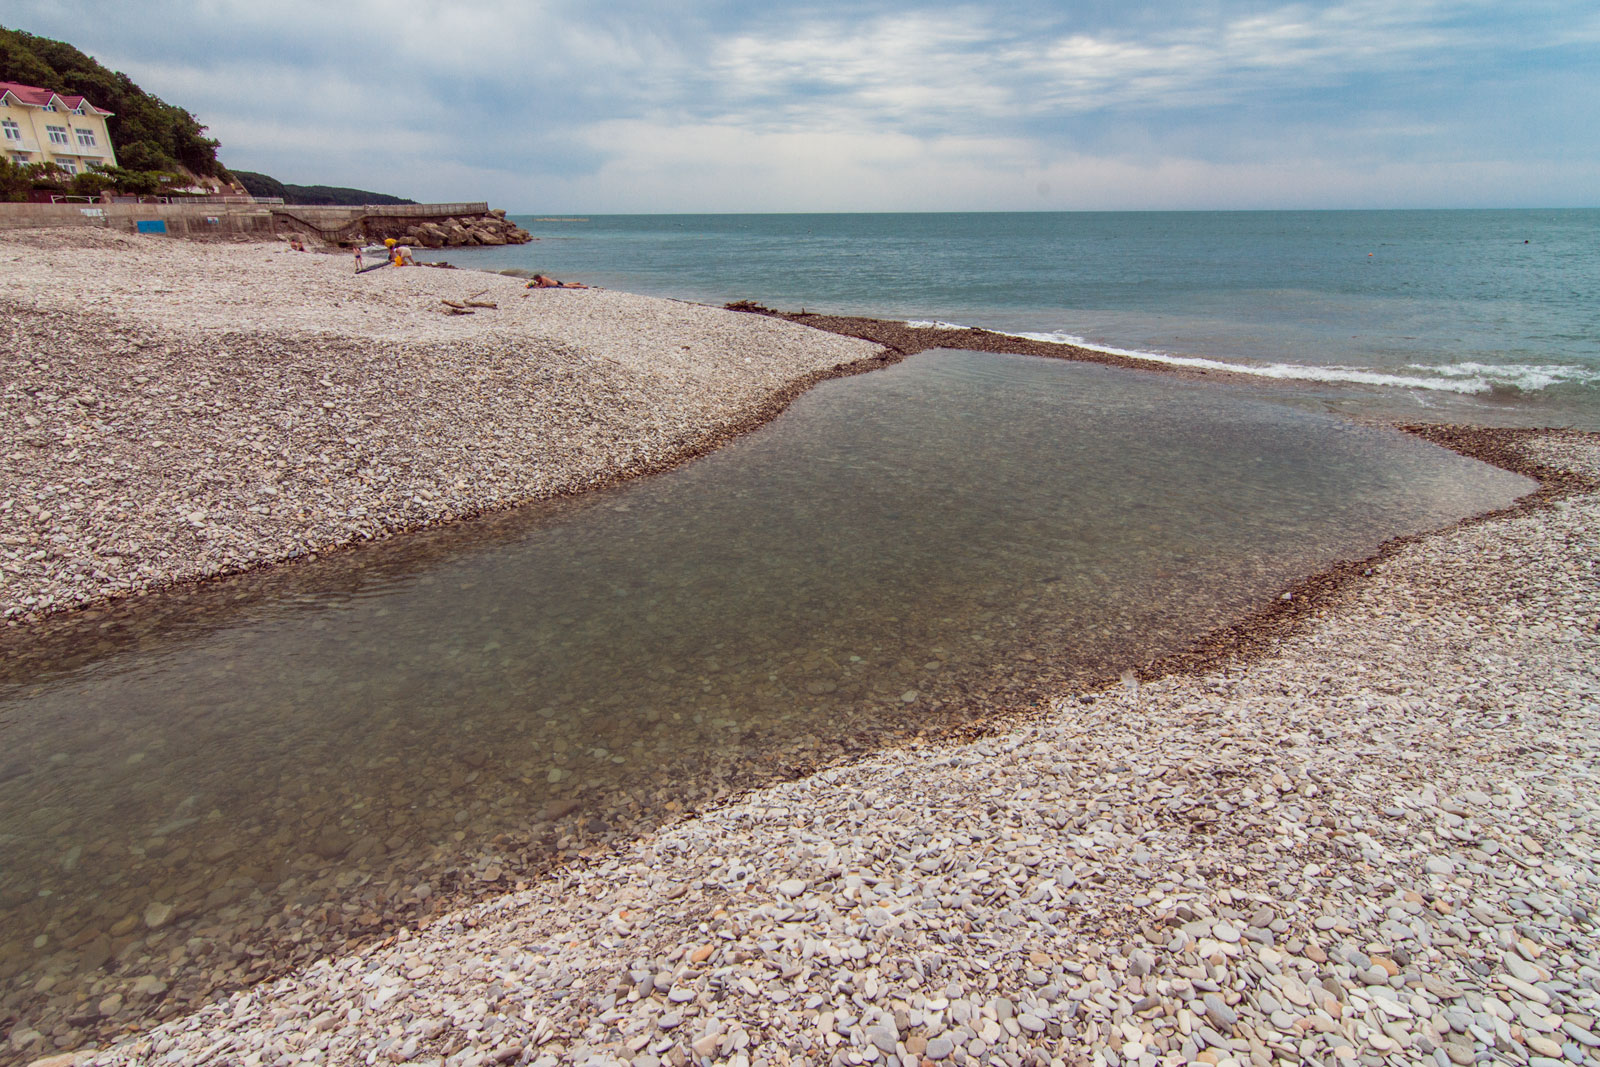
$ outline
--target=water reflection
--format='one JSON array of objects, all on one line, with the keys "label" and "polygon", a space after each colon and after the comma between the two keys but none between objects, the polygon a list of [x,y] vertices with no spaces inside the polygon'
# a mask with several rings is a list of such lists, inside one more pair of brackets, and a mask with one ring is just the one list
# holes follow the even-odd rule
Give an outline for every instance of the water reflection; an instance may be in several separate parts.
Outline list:
[{"label": "water reflection", "polygon": [[1170,652],[1296,577],[1405,533],[1507,503],[1532,483],[1405,437],[1128,372],[1026,357],[927,352],[885,372],[821,385],[772,426],[683,471],[592,497],[380,545],[90,616],[9,652],[0,702],[5,754],[0,769],[0,993],[10,1023],[42,1032],[30,1055],[194,1005],[213,991],[328,952],[467,893],[497,891],[574,852],[647,828],[745,786],[806,769],[860,749],[957,725],[981,711]]}]

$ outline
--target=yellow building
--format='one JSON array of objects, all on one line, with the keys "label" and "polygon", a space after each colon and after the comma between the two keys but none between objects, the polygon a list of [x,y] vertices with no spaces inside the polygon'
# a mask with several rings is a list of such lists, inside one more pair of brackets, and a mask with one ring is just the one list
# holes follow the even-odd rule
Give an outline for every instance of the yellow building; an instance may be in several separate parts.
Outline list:
[{"label": "yellow building", "polygon": [[109,166],[116,163],[106,120],[112,113],[96,107],[81,96],[60,94],[48,89],[0,81],[0,148],[11,161],[21,164],[52,162],[70,174],[80,173],[92,165]]}]

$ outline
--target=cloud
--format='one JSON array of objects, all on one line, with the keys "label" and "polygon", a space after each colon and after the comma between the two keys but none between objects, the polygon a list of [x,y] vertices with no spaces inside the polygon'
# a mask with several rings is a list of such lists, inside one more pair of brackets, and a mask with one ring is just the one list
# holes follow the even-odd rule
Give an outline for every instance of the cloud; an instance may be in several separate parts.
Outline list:
[{"label": "cloud", "polygon": [[1332,3],[1161,0],[1130,7],[1019,0],[1002,8],[970,3],[816,0],[811,4],[741,5],[730,0],[622,1],[598,7],[529,0],[349,0],[345,3],[241,0],[12,0],[8,24],[73,41],[199,117],[222,141],[225,162],[295,181],[362,185],[424,197],[490,196],[509,206],[575,210],[976,208],[986,206],[1240,206],[1278,203],[1294,188],[1346,204],[1408,200],[1495,203],[1519,190],[1544,189],[1556,204],[1594,201],[1587,168],[1600,159],[1600,139],[1583,103],[1600,97],[1600,12],[1584,0],[1336,0]]}]

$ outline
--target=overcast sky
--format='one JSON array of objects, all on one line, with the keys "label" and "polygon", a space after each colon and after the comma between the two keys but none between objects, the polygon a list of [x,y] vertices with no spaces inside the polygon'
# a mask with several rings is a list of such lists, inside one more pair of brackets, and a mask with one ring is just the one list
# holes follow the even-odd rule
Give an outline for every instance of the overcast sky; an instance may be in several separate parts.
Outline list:
[{"label": "overcast sky", "polygon": [[548,3],[536,0],[0,0],[0,25],[67,40],[208,124],[226,164],[296,182],[350,185],[428,200],[488,199],[515,212],[815,211],[1600,205],[1600,5],[1591,0],[1352,0],[1315,4],[1252,0],[1073,0],[978,4],[819,0],[804,4],[684,0]]}]

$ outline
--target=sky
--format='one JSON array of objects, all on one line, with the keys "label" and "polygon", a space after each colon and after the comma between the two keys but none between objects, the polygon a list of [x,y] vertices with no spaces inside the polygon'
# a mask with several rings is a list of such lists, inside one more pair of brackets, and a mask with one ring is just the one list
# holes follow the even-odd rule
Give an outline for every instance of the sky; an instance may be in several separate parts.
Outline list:
[{"label": "sky", "polygon": [[167,101],[188,108],[221,142],[223,163],[293,183],[348,185],[425,200],[488,200],[515,213],[1050,210],[1600,206],[1600,7],[1591,0],[1352,0],[1299,4],[1259,0],[1040,0],[990,4],[827,0],[811,2],[451,0],[0,0],[0,25],[69,41]]}]

